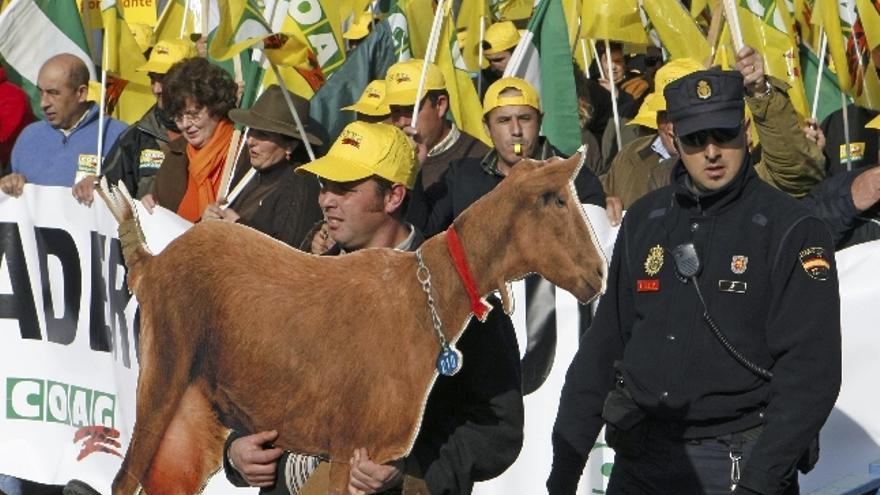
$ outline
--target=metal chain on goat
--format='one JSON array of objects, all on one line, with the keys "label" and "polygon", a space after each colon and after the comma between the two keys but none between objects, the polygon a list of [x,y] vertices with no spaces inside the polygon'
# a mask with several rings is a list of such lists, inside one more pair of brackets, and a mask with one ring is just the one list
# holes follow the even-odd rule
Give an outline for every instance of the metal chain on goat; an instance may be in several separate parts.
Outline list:
[{"label": "metal chain on goat", "polygon": [[436,367],[439,373],[446,376],[453,376],[462,368],[462,357],[461,352],[448,342],[445,337],[442,330],[442,323],[436,309],[431,282],[430,272],[425,264],[422,256],[421,249],[417,249],[415,253],[417,259],[418,265],[416,276],[421,285],[422,289],[427,294],[427,302],[431,316],[433,327],[437,334],[441,349],[436,363]]}]

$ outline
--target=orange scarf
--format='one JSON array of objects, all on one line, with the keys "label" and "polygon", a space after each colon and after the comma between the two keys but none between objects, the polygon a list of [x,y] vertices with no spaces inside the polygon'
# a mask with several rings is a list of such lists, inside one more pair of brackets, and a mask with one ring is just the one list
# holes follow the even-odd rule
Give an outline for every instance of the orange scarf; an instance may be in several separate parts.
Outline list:
[{"label": "orange scarf", "polygon": [[218,123],[212,136],[200,149],[188,144],[186,150],[188,161],[188,182],[186,191],[177,210],[178,215],[193,222],[197,221],[208,204],[216,200],[227,153],[234,127],[231,121],[224,119]]}]

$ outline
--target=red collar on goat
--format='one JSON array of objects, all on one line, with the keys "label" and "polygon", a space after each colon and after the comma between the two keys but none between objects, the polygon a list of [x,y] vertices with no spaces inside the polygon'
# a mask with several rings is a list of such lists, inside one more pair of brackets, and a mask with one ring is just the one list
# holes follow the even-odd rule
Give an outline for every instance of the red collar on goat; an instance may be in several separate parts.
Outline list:
[{"label": "red collar on goat", "polygon": [[485,321],[487,313],[491,310],[491,306],[481,299],[478,292],[462,246],[457,234],[454,223],[447,230],[447,246],[457,272],[464,285],[470,299],[471,304],[471,308],[475,316],[481,321]]}]

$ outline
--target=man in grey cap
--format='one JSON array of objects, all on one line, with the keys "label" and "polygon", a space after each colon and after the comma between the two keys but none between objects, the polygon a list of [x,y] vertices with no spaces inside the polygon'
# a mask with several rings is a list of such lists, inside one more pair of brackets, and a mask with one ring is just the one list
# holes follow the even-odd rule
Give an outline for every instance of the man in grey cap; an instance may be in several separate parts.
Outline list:
[{"label": "man in grey cap", "polygon": [[617,451],[607,493],[679,494],[683,493],[798,494],[797,469],[807,472],[818,459],[814,442],[837,397],[841,375],[839,294],[833,244],[823,224],[800,203],[760,180],[752,165],[744,133],[743,74],[712,70],[693,73],[669,84],[664,93],[679,155],[671,185],[650,193],[634,203],[624,219],[615,246],[605,293],[592,326],[585,334],[567,376],[552,437],[553,467],[547,483],[550,493],[574,493],[588,455],[603,424],[606,442]]}]

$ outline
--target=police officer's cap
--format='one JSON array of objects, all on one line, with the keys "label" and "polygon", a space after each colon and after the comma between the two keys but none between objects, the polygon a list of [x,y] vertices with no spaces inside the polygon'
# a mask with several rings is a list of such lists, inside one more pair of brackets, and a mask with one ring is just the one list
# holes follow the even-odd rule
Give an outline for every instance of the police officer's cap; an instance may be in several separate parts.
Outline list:
[{"label": "police officer's cap", "polygon": [[739,72],[711,69],[690,74],[668,84],[664,91],[669,119],[672,123],[676,134],[681,136],[707,129],[740,127],[744,119],[744,89],[742,76]]}]

